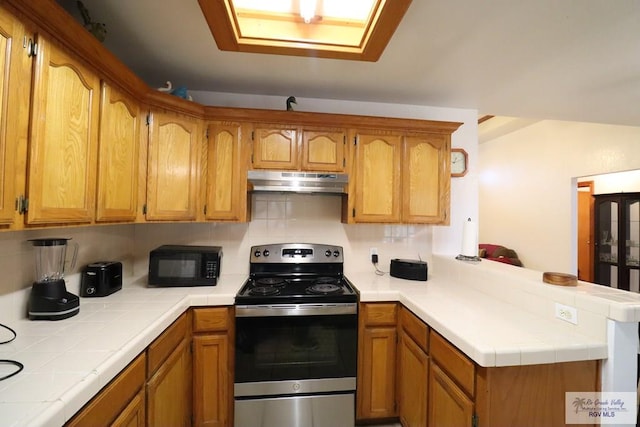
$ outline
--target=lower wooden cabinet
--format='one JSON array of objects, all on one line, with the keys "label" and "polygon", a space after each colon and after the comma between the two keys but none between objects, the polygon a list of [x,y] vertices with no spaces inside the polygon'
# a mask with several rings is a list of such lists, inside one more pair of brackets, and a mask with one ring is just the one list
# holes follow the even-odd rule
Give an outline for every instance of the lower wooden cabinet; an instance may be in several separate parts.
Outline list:
[{"label": "lower wooden cabinet", "polygon": [[231,344],[233,335],[233,309],[225,307],[197,308],[193,310],[193,374],[194,426],[232,427],[233,423],[233,362],[233,348]]},{"label": "lower wooden cabinet", "polygon": [[474,409],[474,403],[437,364],[431,363],[429,370],[429,387],[428,416],[430,421],[430,425],[446,427],[470,427],[473,425]]},{"label": "lower wooden cabinet", "polygon": [[191,358],[189,337],[185,337],[171,353],[167,359],[147,382],[147,422],[149,426],[169,425],[174,426],[191,426]]},{"label": "lower wooden cabinet", "polygon": [[397,370],[397,381],[398,385],[397,392],[398,410],[400,421],[404,427],[423,427],[427,425],[428,380],[429,372],[428,341],[428,327],[418,318],[405,308],[401,306],[400,313]]},{"label": "lower wooden cabinet", "polygon": [[[78,427],[84,426],[92,427],[116,425],[123,426],[144,426],[145,399],[144,394],[146,356],[143,352],[132,362],[97,395],[74,416],[65,426]],[[138,424],[140,418],[142,416],[142,424]]]},{"label": "lower wooden cabinet", "polygon": [[358,340],[358,359],[356,421],[362,421],[397,417],[395,395],[396,381],[395,377],[396,365],[397,330],[397,304],[393,303],[360,304]]}]

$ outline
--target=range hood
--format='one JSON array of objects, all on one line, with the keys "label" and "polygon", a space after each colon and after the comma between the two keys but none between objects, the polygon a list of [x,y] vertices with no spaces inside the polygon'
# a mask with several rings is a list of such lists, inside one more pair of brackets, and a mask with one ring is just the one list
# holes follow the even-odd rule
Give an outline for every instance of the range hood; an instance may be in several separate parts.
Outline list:
[{"label": "range hood", "polygon": [[255,192],[284,192],[307,193],[341,194],[346,193],[346,184],[348,184],[348,174],[328,173],[324,172],[320,173],[291,171],[251,170],[248,173],[248,181],[252,186],[251,190]]}]

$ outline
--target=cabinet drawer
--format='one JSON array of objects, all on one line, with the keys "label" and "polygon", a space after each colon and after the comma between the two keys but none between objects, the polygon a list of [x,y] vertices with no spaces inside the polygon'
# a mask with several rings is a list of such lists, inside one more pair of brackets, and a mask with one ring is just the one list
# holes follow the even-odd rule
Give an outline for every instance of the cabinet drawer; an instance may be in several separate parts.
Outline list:
[{"label": "cabinet drawer", "polygon": [[227,331],[230,326],[230,309],[226,307],[218,307],[214,308],[199,308],[193,309],[193,332]]},{"label": "cabinet drawer", "polygon": [[422,350],[428,353],[428,343],[429,329],[427,325],[410,311],[404,307],[401,307],[400,312],[400,318],[399,322],[402,328],[418,345]]},{"label": "cabinet drawer", "polygon": [[463,390],[470,396],[474,397],[475,375],[475,368],[474,363],[461,352],[441,336],[433,331],[431,331],[429,344],[431,357],[450,377],[454,379]]},{"label": "cabinet drawer", "polygon": [[397,310],[398,312],[397,304],[393,303],[374,303],[370,304],[361,304],[360,308],[361,310],[360,315],[365,325],[369,326],[380,325],[396,325],[397,321]]},{"label": "cabinet drawer", "polygon": [[132,362],[74,417],[64,426],[68,427],[89,426],[96,425],[97,420],[106,425],[112,423],[127,407],[144,385],[145,381],[145,356],[143,352]]},{"label": "cabinet drawer", "polygon": [[148,363],[147,364],[147,378],[150,378],[181,341],[188,335],[188,328],[187,313],[182,315],[170,326],[148,347],[147,352]]}]

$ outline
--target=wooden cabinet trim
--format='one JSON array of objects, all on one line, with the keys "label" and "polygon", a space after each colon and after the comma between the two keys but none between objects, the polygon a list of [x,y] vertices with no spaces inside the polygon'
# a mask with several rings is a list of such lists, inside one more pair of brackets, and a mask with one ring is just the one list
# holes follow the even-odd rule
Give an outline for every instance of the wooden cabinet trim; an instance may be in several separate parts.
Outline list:
[{"label": "wooden cabinet trim", "polygon": [[165,360],[169,357],[173,350],[185,337],[189,337],[189,332],[188,313],[184,313],[156,339],[148,346],[147,353],[147,378],[151,377]]},{"label": "wooden cabinet trim", "polygon": [[115,420],[119,414],[123,412],[138,392],[143,389],[145,381],[145,366],[146,358],[144,352],[135,359],[92,400],[65,425],[69,427],[89,426],[95,426],[97,420],[101,420],[102,423],[109,424]]},{"label": "wooden cabinet trim", "polygon": [[[429,370],[429,388],[428,417],[430,425],[453,425],[461,427],[471,427],[474,410],[474,403],[442,369],[437,365],[431,362]],[[486,426],[492,425],[490,421],[486,420]],[[439,401],[439,397],[444,398]],[[517,404],[513,406],[517,409]]]},{"label": "wooden cabinet trim", "polygon": [[464,354],[440,335],[431,330],[429,344],[430,354],[433,360],[451,377],[456,381],[459,385],[469,396],[473,397],[475,390],[475,364]]},{"label": "wooden cabinet trim", "polygon": [[225,307],[218,307],[214,308],[195,308],[192,310],[193,314],[193,333],[208,332],[215,332],[228,330],[234,321],[232,309]]},{"label": "wooden cabinet trim", "polygon": [[416,343],[424,352],[428,353],[428,347],[429,327],[420,319],[408,309],[402,305],[400,309],[399,322],[401,327]]},{"label": "wooden cabinet trim", "polygon": [[368,326],[373,326],[396,325],[397,321],[398,305],[395,303],[364,303],[360,305],[360,315],[364,324]]}]

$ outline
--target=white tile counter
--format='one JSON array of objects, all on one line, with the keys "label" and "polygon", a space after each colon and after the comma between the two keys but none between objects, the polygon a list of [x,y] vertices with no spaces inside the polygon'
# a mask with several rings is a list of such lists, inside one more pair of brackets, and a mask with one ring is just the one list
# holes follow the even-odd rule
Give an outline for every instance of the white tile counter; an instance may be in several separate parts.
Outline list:
[{"label": "white tile counter", "polygon": [[[358,288],[362,301],[399,301],[482,366],[499,366],[607,358],[607,319],[632,322],[640,319],[640,297],[611,289],[582,283],[576,288],[561,288],[540,283],[541,274],[488,261],[472,264],[435,256],[430,263],[430,276],[428,282],[415,282],[377,275],[373,272],[347,272],[347,276]],[[245,280],[245,275],[222,275],[216,287],[172,288],[146,288],[145,279],[126,284],[121,291],[104,298],[82,298],[78,316],[59,321],[36,321],[0,318],[0,322],[7,324],[17,331],[18,339],[0,347],[0,358],[17,360],[25,364],[25,371],[0,383],[0,426],[59,426],[65,422],[157,337],[167,327],[190,306],[233,305],[235,294]],[[578,326],[554,318],[554,308],[555,301],[577,308]],[[0,341],[10,337],[8,333],[0,330]],[[0,375],[14,369],[0,366]]]}]

